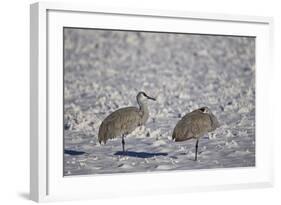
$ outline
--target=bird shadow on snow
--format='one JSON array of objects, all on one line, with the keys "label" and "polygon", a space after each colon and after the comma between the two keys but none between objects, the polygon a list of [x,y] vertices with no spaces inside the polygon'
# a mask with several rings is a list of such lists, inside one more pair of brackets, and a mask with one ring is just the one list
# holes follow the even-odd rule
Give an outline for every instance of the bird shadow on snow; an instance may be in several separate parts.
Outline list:
[{"label": "bird shadow on snow", "polygon": [[65,149],[64,152],[64,154],[73,155],[82,155],[87,153],[82,151],[69,150]]},{"label": "bird shadow on snow", "polygon": [[167,153],[156,153],[140,152],[128,151],[122,152],[124,151],[119,151],[117,152],[113,155],[126,156],[132,157],[143,158],[150,158],[156,156],[166,156],[169,154]]}]

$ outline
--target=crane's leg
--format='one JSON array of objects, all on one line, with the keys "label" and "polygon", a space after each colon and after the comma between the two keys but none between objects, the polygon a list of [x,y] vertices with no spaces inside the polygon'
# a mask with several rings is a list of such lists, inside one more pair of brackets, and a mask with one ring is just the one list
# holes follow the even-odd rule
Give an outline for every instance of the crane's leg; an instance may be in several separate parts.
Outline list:
[{"label": "crane's leg", "polygon": [[195,151],[195,161],[197,161],[197,157],[198,149],[199,137],[196,142]]},{"label": "crane's leg", "polygon": [[125,153],[125,144],[124,135],[122,135],[122,145],[123,153]]}]

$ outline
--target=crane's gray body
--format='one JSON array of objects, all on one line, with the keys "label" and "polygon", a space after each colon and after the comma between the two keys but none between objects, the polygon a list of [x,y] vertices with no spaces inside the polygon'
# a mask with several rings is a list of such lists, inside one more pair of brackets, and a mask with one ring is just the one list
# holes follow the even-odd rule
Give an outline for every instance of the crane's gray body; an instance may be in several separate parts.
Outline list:
[{"label": "crane's gray body", "polygon": [[174,129],[172,137],[176,142],[179,141],[183,141],[188,140],[193,138],[197,139],[201,137],[209,132],[213,131],[220,126],[217,119],[207,107],[203,107],[193,111],[185,115],[176,125]]},{"label": "crane's gray body", "polygon": [[[122,108],[118,110],[115,111],[106,117],[101,124],[99,129],[98,138],[100,143],[102,142],[105,144],[109,138],[110,139],[120,136],[123,136],[128,134],[135,130],[138,126],[141,126],[145,124],[148,119],[149,115],[149,111],[146,103],[144,100],[143,96],[143,92],[140,92],[137,96],[137,101],[139,105],[139,108],[135,107],[130,107]],[[150,97],[145,95],[145,97],[149,97],[148,99],[152,99],[154,100],[156,99]]]}]

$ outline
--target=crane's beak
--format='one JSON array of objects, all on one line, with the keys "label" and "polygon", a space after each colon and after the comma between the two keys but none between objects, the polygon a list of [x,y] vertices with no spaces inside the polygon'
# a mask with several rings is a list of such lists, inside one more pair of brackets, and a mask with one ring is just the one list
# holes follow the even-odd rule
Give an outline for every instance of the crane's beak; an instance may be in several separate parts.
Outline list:
[{"label": "crane's beak", "polygon": [[151,100],[156,101],[156,99],[152,97],[148,96],[146,96],[147,98]]},{"label": "crane's beak", "polygon": [[149,96],[143,92],[143,95],[147,98],[151,100],[156,101],[156,99],[152,97]]}]

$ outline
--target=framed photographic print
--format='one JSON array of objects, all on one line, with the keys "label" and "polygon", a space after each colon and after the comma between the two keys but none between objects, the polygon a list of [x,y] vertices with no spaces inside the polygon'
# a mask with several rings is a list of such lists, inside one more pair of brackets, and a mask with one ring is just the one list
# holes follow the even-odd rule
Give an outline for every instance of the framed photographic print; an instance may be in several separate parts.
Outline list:
[{"label": "framed photographic print", "polygon": [[112,197],[124,194],[130,195],[228,189],[272,186],[273,180],[272,146],[273,142],[270,126],[270,115],[267,111],[272,59],[272,19],[268,17],[258,17],[196,13],[179,11],[164,11],[112,8],[97,8],[93,5],[50,3],[37,3],[31,5],[31,141],[31,149],[30,153],[31,167],[30,198],[36,201],[66,200],[86,198]]}]

